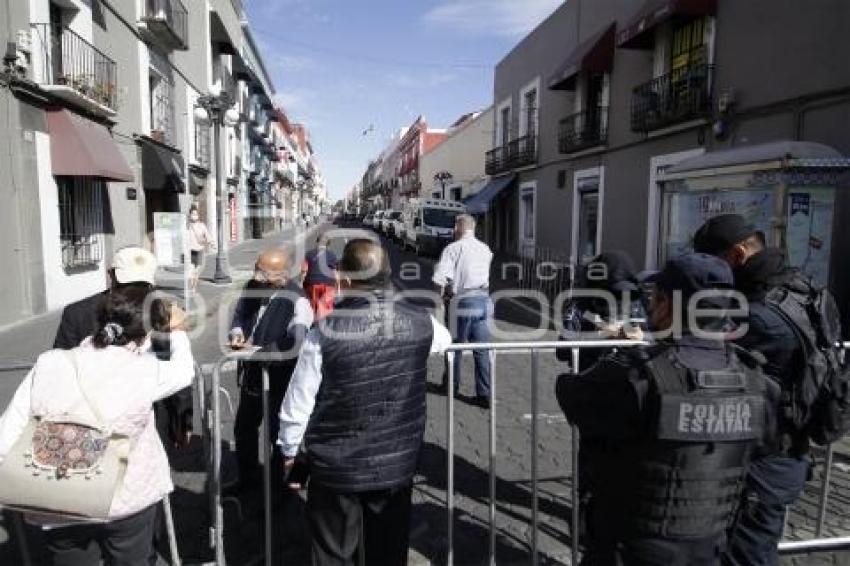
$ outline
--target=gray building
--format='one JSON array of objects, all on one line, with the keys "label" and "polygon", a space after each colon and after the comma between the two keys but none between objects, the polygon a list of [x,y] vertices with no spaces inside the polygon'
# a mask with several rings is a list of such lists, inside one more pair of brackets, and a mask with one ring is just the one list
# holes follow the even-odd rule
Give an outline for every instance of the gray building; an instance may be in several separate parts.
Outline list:
[{"label": "gray building", "polygon": [[[510,255],[539,256],[541,250],[554,250],[576,263],[613,248],[629,252],[639,267],[652,268],[671,253],[686,248],[690,230],[715,213],[730,211],[746,214],[764,230],[772,244],[785,246],[793,260],[823,282],[846,288],[839,269],[830,269],[847,245],[841,232],[833,229],[843,209],[847,161],[840,158],[850,154],[850,65],[834,54],[850,52],[850,3],[840,0],[801,3],[793,0],[604,0],[567,1],[510,52],[496,67],[494,90],[494,141],[486,157],[487,171],[499,185],[489,192],[490,241],[497,250]],[[807,219],[822,227],[818,233],[790,227]],[[707,161],[702,153],[718,156]]]},{"label": "gray building", "polygon": [[[0,11],[10,16],[0,19],[0,32],[6,48],[0,85],[0,107],[8,122],[0,133],[0,170],[10,173],[0,192],[6,205],[0,214],[3,242],[2,259],[12,275],[0,279],[0,326],[62,306],[104,289],[109,259],[116,248],[138,244],[155,250],[154,215],[159,212],[186,214],[190,206],[198,206],[210,227],[216,225],[216,175],[210,125],[194,119],[198,97],[217,87],[229,91],[245,122],[225,129],[221,146],[229,192],[227,214],[232,242],[257,232],[245,229],[240,220],[254,213],[270,228],[273,207],[267,187],[276,153],[270,131],[272,87],[251,39],[240,0],[142,0],[129,2],[110,0],[0,0]],[[252,185],[262,205],[251,208]]]}]

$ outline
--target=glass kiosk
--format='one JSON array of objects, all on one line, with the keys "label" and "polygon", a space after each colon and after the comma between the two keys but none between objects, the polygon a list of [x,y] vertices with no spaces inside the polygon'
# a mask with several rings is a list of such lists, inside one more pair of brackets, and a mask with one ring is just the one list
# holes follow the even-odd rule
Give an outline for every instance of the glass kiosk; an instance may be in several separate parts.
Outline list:
[{"label": "glass kiosk", "polygon": [[850,257],[850,160],[828,146],[807,142],[777,142],[763,145],[712,152],[687,160],[667,170],[660,178],[661,197],[659,264],[668,258],[691,250],[693,233],[709,218],[720,214],[733,213],[743,215],[764,234],[768,245],[786,250],[789,264],[802,270],[818,285],[828,285],[834,289],[846,286],[837,272],[850,269],[836,269],[841,259]]}]

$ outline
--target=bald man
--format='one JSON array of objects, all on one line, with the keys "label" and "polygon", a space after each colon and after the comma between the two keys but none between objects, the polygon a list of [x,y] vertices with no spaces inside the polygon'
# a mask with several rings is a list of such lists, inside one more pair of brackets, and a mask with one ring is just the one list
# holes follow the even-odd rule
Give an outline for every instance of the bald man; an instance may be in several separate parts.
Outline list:
[{"label": "bald man", "polygon": [[[257,345],[262,353],[273,353],[280,361],[269,362],[270,392],[269,407],[279,407],[289,382],[303,339],[313,322],[313,311],[300,286],[290,280],[292,253],[288,248],[277,248],[263,251],[256,261],[254,276],[246,285],[236,306],[229,336],[230,344],[235,350]],[[237,370],[240,382],[240,398],[234,428],[239,475],[239,482],[229,490],[238,494],[259,489],[261,485],[259,458],[259,428],[262,422],[262,364],[257,362],[240,363]],[[269,421],[270,439],[277,438],[279,420],[273,416]]]}]

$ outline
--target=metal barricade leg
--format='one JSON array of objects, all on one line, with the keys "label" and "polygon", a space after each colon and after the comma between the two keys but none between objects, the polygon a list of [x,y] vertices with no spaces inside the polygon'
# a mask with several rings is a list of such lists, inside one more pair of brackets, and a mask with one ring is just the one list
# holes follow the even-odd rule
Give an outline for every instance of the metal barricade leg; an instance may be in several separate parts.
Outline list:
[{"label": "metal barricade leg", "polygon": [[821,538],[825,523],[827,510],[828,496],[830,487],[831,473],[834,453],[833,444],[830,444],[827,448],[825,456],[824,467],[823,480],[821,488],[819,505],[818,520],[815,534],[816,538]]},{"label": "metal barricade leg", "polygon": [[[580,513],[579,472],[579,430],[574,424],[571,428],[572,468],[572,530],[571,542],[572,546],[571,550],[572,564],[579,564]],[[579,371],[580,353],[580,348],[572,348],[571,353],[572,371],[573,375],[578,375]]]},{"label": "metal barricade leg", "polygon": [[182,562],[180,558],[176,535],[175,527],[173,519],[172,509],[170,503],[170,498],[167,494],[162,498],[163,511],[165,518],[171,561],[172,566],[181,566]]},{"label": "metal barricade leg", "polygon": [[224,541],[223,537],[224,523],[223,511],[221,499],[221,463],[222,459],[221,440],[221,416],[220,395],[221,369],[226,357],[218,361],[214,367],[212,379],[212,409],[212,440],[213,444],[212,457],[212,472],[210,476],[210,484],[213,524],[210,541],[214,548],[216,566],[225,566]]},{"label": "metal barricade leg", "polygon": [[453,549],[454,527],[453,523],[454,501],[454,468],[453,464],[454,452],[454,439],[453,435],[454,421],[454,384],[455,380],[454,367],[455,352],[450,351],[446,353],[447,372],[447,519],[448,523],[447,528],[447,558],[446,562],[448,566],[453,566]]},{"label": "metal barricade leg", "polygon": [[532,482],[532,565],[537,566],[538,562],[538,446],[538,416],[539,412],[538,399],[538,350],[532,350],[531,357],[531,407],[532,417],[531,430],[532,452],[531,470]]},{"label": "metal barricade leg", "polygon": [[270,420],[269,401],[270,389],[268,368],[263,366],[262,373],[262,409],[263,413],[262,426],[262,435],[264,451],[263,482],[264,504],[264,535],[265,565],[272,565],[272,509],[271,486],[271,441],[269,433]]},{"label": "metal barricade leg", "polygon": [[494,350],[490,350],[491,374],[490,379],[489,452],[489,491],[490,495],[489,508],[490,535],[489,546],[489,565],[495,566],[496,562],[496,471],[496,443],[497,439],[496,430],[496,354]]}]

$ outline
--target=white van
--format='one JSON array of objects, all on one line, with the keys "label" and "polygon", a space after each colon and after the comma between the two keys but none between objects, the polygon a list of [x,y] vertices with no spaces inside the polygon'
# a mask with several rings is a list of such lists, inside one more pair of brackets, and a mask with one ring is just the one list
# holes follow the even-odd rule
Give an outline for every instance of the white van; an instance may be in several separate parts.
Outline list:
[{"label": "white van", "polygon": [[454,226],[456,217],[466,211],[465,207],[462,203],[455,201],[432,199],[411,199],[406,205],[403,213],[404,231],[403,246],[413,248],[417,254],[429,254],[438,255],[453,239]]}]

